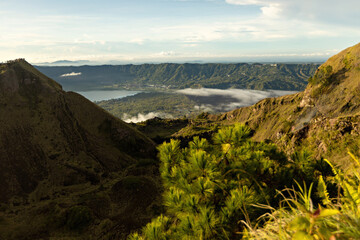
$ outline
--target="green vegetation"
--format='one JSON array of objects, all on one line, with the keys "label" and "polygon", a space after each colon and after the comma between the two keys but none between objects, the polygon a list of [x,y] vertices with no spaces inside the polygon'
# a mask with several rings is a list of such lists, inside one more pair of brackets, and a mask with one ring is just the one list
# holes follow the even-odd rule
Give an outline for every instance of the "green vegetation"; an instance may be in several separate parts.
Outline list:
[{"label": "green vegetation", "polygon": [[132,124],[133,126],[157,143],[160,144],[171,137],[174,134],[185,127],[189,123],[189,119],[185,118],[179,119],[168,119],[155,118],[134,124]]},{"label": "green vegetation", "polygon": [[192,100],[185,95],[179,94],[172,92],[146,92],[144,93],[140,93],[134,96],[130,96],[125,98],[119,99],[114,99],[106,101],[97,102],[98,105],[111,113],[116,116],[122,119],[126,120],[126,119],[134,116],[138,116],[138,114],[161,113],[165,116],[162,117],[180,118],[186,115],[189,117],[194,116],[201,113],[200,110],[195,109],[196,102]]},{"label": "green vegetation", "polygon": [[[207,87],[208,88],[218,88],[225,89],[230,88],[253,89],[262,90],[266,89],[289,90],[303,90],[307,84],[307,79],[313,75],[320,64],[249,64],[245,63],[231,64],[181,64],[165,63],[163,64],[119,65],[90,66],[70,67],[53,67],[37,66],[39,70],[62,84],[66,89],[79,90],[85,90],[106,88],[117,89],[161,89],[170,88],[175,89]],[[69,72],[80,72],[83,74],[73,77],[61,77],[61,75]]]},{"label": "green vegetation", "polygon": [[66,222],[66,226],[70,229],[74,231],[76,230],[79,231],[88,226],[91,222],[93,218],[92,215],[91,211],[88,207],[82,206],[74,206],[68,210]]},{"label": "green vegetation", "polygon": [[279,205],[279,199],[276,195],[276,190],[295,184],[294,180],[301,181],[308,185],[315,180],[319,174],[330,175],[332,171],[324,166],[324,162],[315,161],[307,152],[295,153],[289,161],[284,153],[278,150],[276,146],[272,144],[251,142],[250,137],[252,133],[250,129],[244,125],[236,124],[237,125],[222,128],[212,137],[213,144],[206,140],[196,137],[189,144],[187,148],[181,149],[179,140],[172,140],[159,146],[160,172],[165,190],[163,194],[163,203],[166,208],[165,215],[160,216],[144,227],[141,234],[135,233],[128,238],[130,239],[233,239],[240,238],[245,230],[245,223],[249,225],[257,224],[257,218],[269,211],[266,209],[257,207],[256,205],[268,205],[276,207]]},{"label": "green vegetation", "polygon": [[326,86],[330,84],[330,80],[329,82],[332,72],[333,74],[333,69],[331,65],[326,65],[328,66],[323,66],[319,68],[314,76],[309,79],[309,83],[310,83],[313,85],[317,84],[321,84]]},{"label": "green vegetation", "polygon": [[[309,188],[298,185],[299,190],[287,189],[279,193],[284,197],[281,205],[278,209],[267,206],[271,213],[263,216],[266,221],[263,227],[257,228],[252,228],[248,226],[244,239],[329,239],[360,239],[360,225],[359,221],[360,217],[360,190],[359,186],[360,182],[360,174],[359,176],[360,165],[359,160],[349,152],[353,161],[353,168],[348,172],[344,172],[339,169],[328,162],[332,169],[334,176],[325,180],[320,175],[318,184],[316,186],[316,195],[320,197],[321,201],[318,205],[314,203],[312,196],[315,196],[312,183]],[[337,186],[337,194],[330,195],[328,188],[331,184]],[[291,193],[285,197],[284,193]]]},{"label": "green vegetation", "polygon": [[296,239],[360,239],[359,211],[360,207],[360,161],[350,153],[353,163],[351,171],[345,172],[334,166],[327,160],[316,161],[306,152],[295,152],[289,161],[274,145],[249,141],[251,130],[242,124],[221,129],[213,137],[213,145],[204,139],[194,138],[187,148],[181,149],[179,140],[172,140],[159,146],[161,164],[160,169],[164,187],[163,203],[166,208],[165,215],[161,215],[145,226],[141,233],[133,233],[128,239],[133,240],[148,239]]}]

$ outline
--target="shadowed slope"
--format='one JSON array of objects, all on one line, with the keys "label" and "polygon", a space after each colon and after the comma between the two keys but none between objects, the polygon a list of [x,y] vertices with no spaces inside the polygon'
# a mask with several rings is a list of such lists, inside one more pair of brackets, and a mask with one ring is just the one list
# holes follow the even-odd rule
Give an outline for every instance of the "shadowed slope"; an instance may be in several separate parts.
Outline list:
[{"label": "shadowed slope", "polygon": [[[69,207],[79,204],[81,194],[93,194],[95,189],[102,185],[102,189],[95,192],[101,192],[107,198],[112,196],[112,185],[126,177],[128,169],[138,164],[143,159],[155,159],[155,146],[153,142],[129,125],[114,117],[80,95],[70,92],[64,92],[59,84],[43,75],[24,60],[16,60],[0,65],[0,193],[0,200],[6,208],[16,205],[20,205],[18,211],[27,214],[26,205],[31,204],[34,208],[48,200],[62,202],[62,209],[65,213]],[[125,195],[120,197],[121,201],[141,208],[133,211],[145,212],[146,207],[151,204],[152,200],[142,205],[131,197],[133,189]],[[154,193],[153,200],[157,195],[156,186],[150,180],[141,185],[145,188],[150,187]],[[5,219],[16,218],[16,214],[7,214]],[[116,204],[120,199],[111,199],[109,205]],[[140,221],[133,224],[130,228],[142,225]],[[100,219],[110,216],[106,215],[101,217],[95,215],[94,219]],[[122,227],[123,232],[129,231],[129,227]],[[44,234],[41,229],[33,234]],[[133,216],[127,215],[124,222]],[[153,176],[151,172],[142,174]],[[121,206],[116,213],[121,213]],[[80,205],[87,205],[86,201]],[[77,186],[75,191],[72,186]],[[134,168],[133,172],[138,173]]]}]

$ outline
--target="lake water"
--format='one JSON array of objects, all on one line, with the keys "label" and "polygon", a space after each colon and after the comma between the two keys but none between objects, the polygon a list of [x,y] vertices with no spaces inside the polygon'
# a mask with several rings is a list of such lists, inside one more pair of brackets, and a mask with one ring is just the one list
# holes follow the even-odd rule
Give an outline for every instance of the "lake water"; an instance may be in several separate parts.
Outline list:
[{"label": "lake water", "polygon": [[125,97],[134,95],[141,92],[142,91],[137,91],[119,90],[97,90],[93,91],[78,91],[76,92],[83,96],[92,101],[99,101],[106,100],[123,98]]}]

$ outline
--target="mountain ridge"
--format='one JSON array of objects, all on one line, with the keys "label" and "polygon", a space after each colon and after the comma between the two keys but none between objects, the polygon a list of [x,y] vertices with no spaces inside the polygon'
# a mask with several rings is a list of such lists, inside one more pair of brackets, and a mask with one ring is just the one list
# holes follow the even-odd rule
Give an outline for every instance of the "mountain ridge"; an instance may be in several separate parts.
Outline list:
[{"label": "mountain ridge", "polygon": [[[179,89],[192,87],[193,88],[205,87],[226,89],[227,88],[240,88],[261,90],[266,89],[289,90],[302,90],[305,88],[307,79],[313,74],[319,65],[315,64],[249,64],[245,63],[229,64],[203,64],[187,63],[183,64],[163,63],[164,64],[118,65],[86,66],[51,67],[41,66],[36,66],[39,70],[59,82],[67,89],[87,90],[96,89],[116,89],[120,88],[127,89],[163,89],[172,88]],[[74,73],[82,73],[75,76],[63,76],[65,74]],[[83,89],[84,84],[89,88]]]},{"label": "mountain ridge", "polygon": [[[43,238],[59,231],[69,235],[73,234],[72,228],[82,225],[67,226],[75,220],[70,219],[72,211],[81,211],[89,221],[84,223],[84,234],[94,235],[95,226],[108,218],[112,219],[109,223],[123,230],[113,231],[119,237],[142,225],[154,212],[148,209],[159,195],[157,180],[155,155],[156,156],[155,144],[136,129],[116,118],[77,93],[63,91],[61,86],[35,69],[23,59],[0,64],[0,166],[0,200],[2,221],[0,221],[0,238],[13,239]],[[132,178],[136,187],[142,187],[145,191],[150,190],[154,193],[140,200],[136,188],[128,190],[122,184]],[[49,222],[47,214],[53,211],[54,207],[58,210]],[[155,162],[152,166],[146,165],[142,166],[142,162]],[[31,218],[39,219],[32,223]],[[130,208],[134,215],[128,214]],[[93,203],[98,198],[103,200]],[[90,197],[84,199],[83,194]]]}]

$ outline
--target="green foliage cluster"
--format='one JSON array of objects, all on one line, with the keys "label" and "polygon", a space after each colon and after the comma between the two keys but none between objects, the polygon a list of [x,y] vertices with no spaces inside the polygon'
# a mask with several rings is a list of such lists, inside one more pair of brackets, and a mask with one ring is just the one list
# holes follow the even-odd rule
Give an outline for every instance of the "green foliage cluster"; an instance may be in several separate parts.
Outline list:
[{"label": "green foliage cluster", "polygon": [[[276,209],[269,206],[273,212],[263,217],[269,219],[262,228],[253,228],[249,227],[244,239],[287,239],[302,240],[329,239],[333,240],[338,239],[360,239],[360,187],[360,177],[359,173],[360,167],[360,163],[357,157],[349,153],[354,163],[350,171],[344,172],[337,168],[327,161],[335,176],[326,180],[320,175],[316,193],[320,198],[322,203],[315,205],[311,196],[313,193],[313,184],[308,188],[298,185],[299,190],[289,189],[284,190],[281,194],[284,192],[292,193],[287,196],[283,195],[284,199],[280,208]],[[334,197],[329,194],[329,186],[334,183],[338,189],[337,193]]]},{"label": "green foliage cluster", "polygon": [[316,86],[312,91],[312,97],[317,97],[325,93],[330,85],[335,82],[335,75],[333,71],[333,69],[331,65],[327,65],[326,67],[324,66],[318,69],[316,73],[313,77],[309,78],[309,83],[314,86]]},{"label": "green foliage cluster", "polygon": [[169,119],[153,118],[145,121],[134,124],[135,123],[131,124],[141,132],[150,138],[156,143],[159,144],[163,143],[166,139],[168,139],[174,134],[188,125],[190,121],[186,118],[176,119]]},{"label": "green foliage cluster", "polygon": [[356,61],[356,59],[355,55],[354,55],[349,52],[344,56],[343,63],[345,64],[345,68],[348,70],[353,66],[355,61]]},{"label": "green foliage cluster", "polygon": [[250,224],[255,223],[257,218],[269,210],[254,206],[258,204],[278,205],[279,199],[276,198],[276,189],[282,189],[288,184],[292,185],[293,179],[309,183],[314,180],[314,175],[321,164],[316,164],[307,152],[295,153],[290,161],[274,144],[253,142],[249,139],[252,133],[251,129],[244,125],[238,124],[222,128],[212,137],[213,145],[208,140],[195,137],[186,148],[181,149],[179,140],[172,140],[159,146],[160,171],[164,187],[163,203],[166,208],[166,214],[160,216],[144,227],[141,234],[137,233],[132,234],[128,239],[233,239],[240,238],[243,231],[244,223]]},{"label": "green foliage cluster", "polygon": [[314,85],[319,84],[324,85],[322,86],[327,86],[331,83],[330,78],[333,73],[333,69],[331,65],[326,65],[328,66],[324,67],[319,68],[319,69],[314,76],[309,79],[310,84]]},{"label": "green foliage cluster", "polygon": [[91,211],[88,207],[84,206],[74,206],[68,210],[66,220],[66,226],[71,230],[75,230],[80,231],[91,223],[92,219],[93,219]]},{"label": "green foliage cluster", "polygon": [[[98,89],[102,87],[125,88],[135,89],[152,88],[174,88],[179,89],[193,87],[197,87],[220,88],[224,89],[232,87],[236,88],[265,90],[266,89],[289,90],[302,90],[306,88],[308,78],[314,74],[319,65],[317,64],[249,64],[245,63],[231,64],[218,64],[214,63],[208,64],[183,64],[165,63],[163,64],[120,65],[87,66],[73,67],[75,66],[61,67],[37,66],[39,70],[62,84],[65,88],[70,89],[84,90],[84,85],[89,89]],[[74,77],[61,77],[62,73],[81,72],[81,75]],[[98,83],[101,78],[101,84]]]}]

